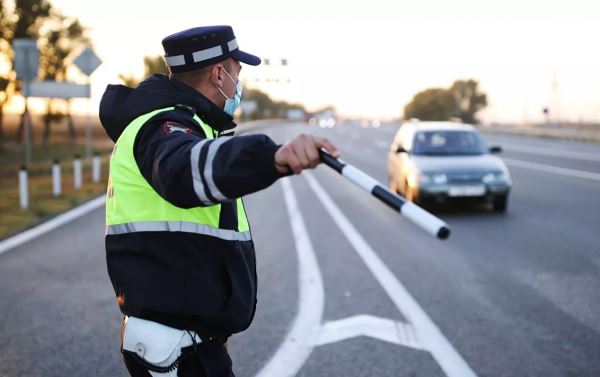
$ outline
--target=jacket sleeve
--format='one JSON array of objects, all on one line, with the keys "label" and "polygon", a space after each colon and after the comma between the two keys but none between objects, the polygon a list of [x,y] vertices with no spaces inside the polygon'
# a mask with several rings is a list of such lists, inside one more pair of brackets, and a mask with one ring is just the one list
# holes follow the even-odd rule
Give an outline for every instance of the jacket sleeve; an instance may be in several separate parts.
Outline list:
[{"label": "jacket sleeve", "polygon": [[199,125],[189,116],[180,112],[162,113],[148,121],[138,133],[134,147],[135,159],[142,174],[153,189],[163,198],[178,207],[185,208],[210,205],[222,202],[226,202],[268,187],[283,175],[275,171],[274,156],[279,146],[265,135],[230,136],[207,140]]}]

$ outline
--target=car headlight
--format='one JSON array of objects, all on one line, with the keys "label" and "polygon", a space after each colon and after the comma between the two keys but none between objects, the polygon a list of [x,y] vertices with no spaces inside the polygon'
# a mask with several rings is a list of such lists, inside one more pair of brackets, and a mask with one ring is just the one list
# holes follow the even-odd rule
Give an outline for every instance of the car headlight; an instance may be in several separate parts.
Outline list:
[{"label": "car headlight", "polygon": [[437,185],[441,185],[446,184],[448,180],[446,174],[436,173],[432,174],[423,174],[419,175],[419,181],[421,185],[425,185],[433,183],[433,184]]},{"label": "car headlight", "polygon": [[432,179],[434,183],[439,185],[448,183],[447,182],[447,178],[446,174],[433,174],[432,177]]},{"label": "car headlight", "polygon": [[506,177],[504,173],[500,172],[495,172],[497,173],[488,173],[483,176],[482,181],[487,184],[492,183],[498,182],[502,182],[506,181]]}]

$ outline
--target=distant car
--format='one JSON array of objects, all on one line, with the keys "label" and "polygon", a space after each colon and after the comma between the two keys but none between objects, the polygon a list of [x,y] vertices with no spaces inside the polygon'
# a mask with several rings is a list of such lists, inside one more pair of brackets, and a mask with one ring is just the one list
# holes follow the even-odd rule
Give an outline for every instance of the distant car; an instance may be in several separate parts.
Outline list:
[{"label": "distant car", "polygon": [[390,190],[400,193],[408,200],[419,204],[438,203],[460,198],[471,198],[491,203],[495,212],[503,212],[507,210],[508,199],[512,184],[508,169],[502,160],[490,153],[500,153],[501,147],[489,148],[478,131],[473,126],[451,122],[422,122],[413,120],[403,124],[398,131],[390,147],[388,158],[388,171],[390,179]]}]

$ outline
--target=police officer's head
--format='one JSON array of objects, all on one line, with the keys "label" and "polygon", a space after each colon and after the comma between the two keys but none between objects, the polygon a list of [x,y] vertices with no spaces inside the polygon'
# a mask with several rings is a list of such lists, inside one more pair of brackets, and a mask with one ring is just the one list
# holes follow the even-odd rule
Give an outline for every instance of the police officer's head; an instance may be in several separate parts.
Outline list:
[{"label": "police officer's head", "polygon": [[241,64],[258,65],[262,61],[257,56],[241,51],[232,29],[230,26],[207,26],[188,29],[166,37],[162,42],[165,53],[165,61],[169,69],[171,78],[177,79],[196,89],[218,106],[222,108],[229,113],[233,113],[238,104],[241,93],[241,83],[239,79]]}]

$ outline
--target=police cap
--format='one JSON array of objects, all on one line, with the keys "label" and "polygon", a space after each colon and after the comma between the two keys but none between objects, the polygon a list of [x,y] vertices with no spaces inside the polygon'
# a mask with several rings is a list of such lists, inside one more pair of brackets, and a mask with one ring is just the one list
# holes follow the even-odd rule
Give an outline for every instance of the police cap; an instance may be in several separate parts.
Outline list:
[{"label": "police cap", "polygon": [[253,65],[259,65],[262,60],[258,57],[240,50],[232,28],[233,27],[225,26],[209,26],[192,28],[170,35],[163,39],[162,43],[165,53],[165,61],[171,72],[175,73],[189,71],[208,66],[230,58],[234,59],[246,64]]}]

